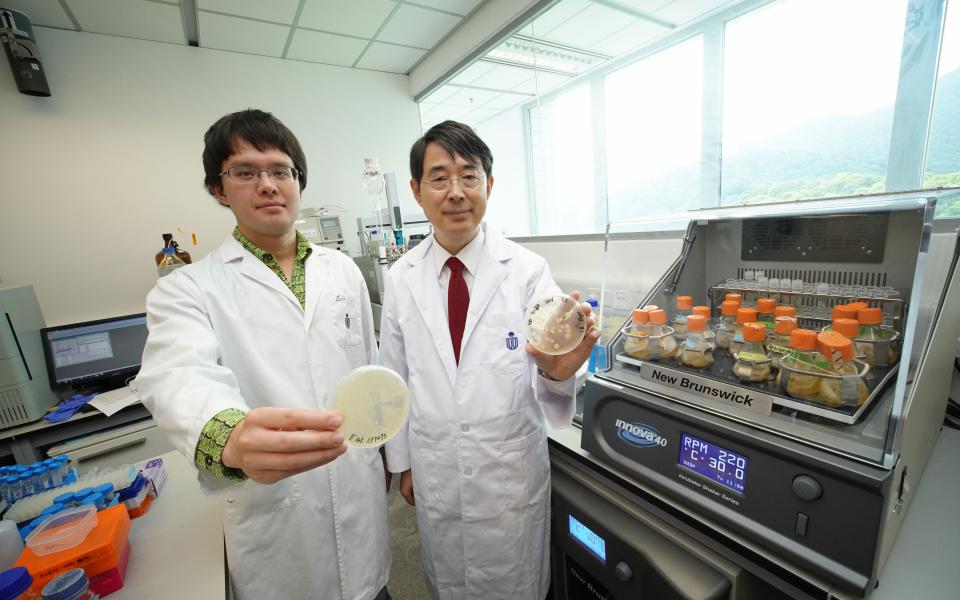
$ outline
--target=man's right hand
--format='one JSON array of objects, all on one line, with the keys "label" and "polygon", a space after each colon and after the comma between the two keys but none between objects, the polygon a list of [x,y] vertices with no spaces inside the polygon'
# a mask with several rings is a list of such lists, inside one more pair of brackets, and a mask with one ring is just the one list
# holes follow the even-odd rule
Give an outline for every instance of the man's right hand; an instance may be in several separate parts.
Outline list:
[{"label": "man's right hand", "polygon": [[336,430],[342,425],[342,416],[336,412],[317,410],[270,407],[253,408],[234,429],[223,450],[222,461],[225,466],[240,469],[251,479],[259,483],[270,484],[285,478],[329,463],[347,451],[343,435]]},{"label": "man's right hand", "polygon": [[410,506],[415,506],[415,502],[413,486],[412,470],[409,469],[401,473],[401,476],[399,484],[399,491],[402,496]]}]

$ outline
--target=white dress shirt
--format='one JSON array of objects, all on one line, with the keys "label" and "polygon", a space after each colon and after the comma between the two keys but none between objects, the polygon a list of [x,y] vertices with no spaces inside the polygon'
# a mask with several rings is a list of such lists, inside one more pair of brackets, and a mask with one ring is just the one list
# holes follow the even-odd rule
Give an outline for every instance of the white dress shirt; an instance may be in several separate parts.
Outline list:
[{"label": "white dress shirt", "polygon": [[[463,248],[455,255],[464,265],[463,276],[469,292],[472,296],[473,285],[482,253],[484,241],[484,231],[480,227],[476,236]],[[445,315],[449,316],[448,305],[448,293],[451,270],[445,263],[452,255],[438,243],[434,243],[431,249],[438,279]]]}]

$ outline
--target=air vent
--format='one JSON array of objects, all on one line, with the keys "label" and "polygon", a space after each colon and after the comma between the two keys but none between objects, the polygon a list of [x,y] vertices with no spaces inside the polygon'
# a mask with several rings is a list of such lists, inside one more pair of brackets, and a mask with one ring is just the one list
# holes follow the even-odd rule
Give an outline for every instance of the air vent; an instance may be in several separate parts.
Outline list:
[{"label": "air vent", "polygon": [[882,263],[889,219],[889,213],[876,214],[834,215],[827,217],[804,217],[749,219],[743,221],[741,259],[747,261],[862,263]]}]

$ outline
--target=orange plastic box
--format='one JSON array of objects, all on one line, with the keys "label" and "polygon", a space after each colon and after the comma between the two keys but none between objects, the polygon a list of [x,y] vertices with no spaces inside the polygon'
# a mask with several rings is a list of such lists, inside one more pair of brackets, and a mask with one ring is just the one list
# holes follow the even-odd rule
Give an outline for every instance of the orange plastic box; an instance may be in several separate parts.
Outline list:
[{"label": "orange plastic box", "polygon": [[43,586],[58,575],[70,569],[83,568],[90,579],[110,570],[116,570],[123,561],[125,548],[128,544],[128,537],[131,526],[130,518],[124,505],[120,504],[97,513],[97,524],[80,544],[74,547],[38,557],[30,548],[25,549],[14,566],[24,566],[34,579],[31,589],[39,593]]}]

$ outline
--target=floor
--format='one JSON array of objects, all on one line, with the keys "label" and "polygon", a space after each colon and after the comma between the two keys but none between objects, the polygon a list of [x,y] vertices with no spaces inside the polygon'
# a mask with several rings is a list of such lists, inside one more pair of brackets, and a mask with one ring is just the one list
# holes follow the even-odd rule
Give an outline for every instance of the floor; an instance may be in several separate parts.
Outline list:
[{"label": "floor", "polygon": [[415,509],[407,504],[397,489],[398,477],[395,477],[388,499],[388,506],[392,553],[392,569],[388,588],[393,600],[429,600],[430,597],[423,582],[421,569],[419,536],[416,525]]}]

